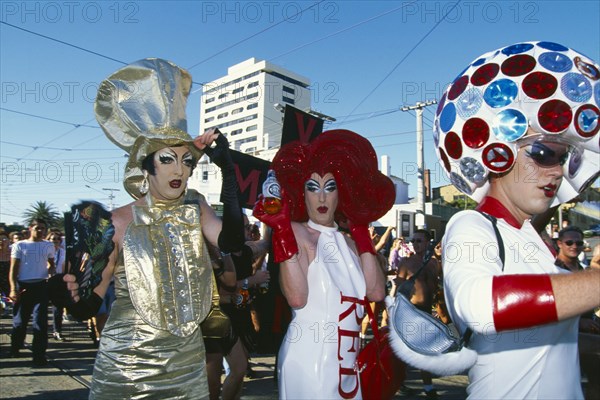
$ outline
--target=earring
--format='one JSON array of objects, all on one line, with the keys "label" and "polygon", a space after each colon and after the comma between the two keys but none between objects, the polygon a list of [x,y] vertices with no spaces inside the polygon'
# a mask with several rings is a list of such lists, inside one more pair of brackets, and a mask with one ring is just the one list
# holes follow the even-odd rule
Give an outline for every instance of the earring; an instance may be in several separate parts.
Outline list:
[{"label": "earring", "polygon": [[149,184],[146,173],[145,175],[144,173],[144,177],[139,190],[142,195],[144,195],[148,193],[149,188]]}]

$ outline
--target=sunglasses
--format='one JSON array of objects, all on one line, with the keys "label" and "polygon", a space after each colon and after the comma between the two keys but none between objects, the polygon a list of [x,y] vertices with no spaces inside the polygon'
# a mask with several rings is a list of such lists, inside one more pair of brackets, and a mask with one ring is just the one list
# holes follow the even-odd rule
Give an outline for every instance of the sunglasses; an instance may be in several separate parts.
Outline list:
[{"label": "sunglasses", "polygon": [[526,151],[527,156],[533,160],[538,166],[547,168],[565,164],[569,157],[568,147],[566,151],[557,153],[556,151],[545,144],[541,142],[537,141],[530,144],[528,144],[522,147],[530,146],[530,149]]},{"label": "sunglasses", "polygon": [[413,239],[412,238],[411,243],[420,243],[424,242],[424,240],[418,239]]},{"label": "sunglasses", "polygon": [[578,248],[584,245],[584,243],[583,241],[579,241],[567,240],[562,243],[564,243],[568,246],[573,246],[571,245],[576,244]]}]

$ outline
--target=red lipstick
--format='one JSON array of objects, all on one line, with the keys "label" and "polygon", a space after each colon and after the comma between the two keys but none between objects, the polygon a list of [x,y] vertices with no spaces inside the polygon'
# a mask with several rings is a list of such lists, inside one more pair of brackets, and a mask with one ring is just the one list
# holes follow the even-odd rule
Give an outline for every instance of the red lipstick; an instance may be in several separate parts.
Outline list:
[{"label": "red lipstick", "polygon": [[169,182],[169,186],[172,188],[177,189],[181,187],[182,181],[180,180],[173,180]]},{"label": "red lipstick", "polygon": [[555,196],[557,188],[557,185],[551,184],[547,184],[549,185],[545,185],[542,189],[544,191],[544,195],[549,198],[553,198]]},{"label": "red lipstick", "polygon": [[323,214],[327,213],[328,209],[329,208],[325,206],[321,206],[317,208],[317,211],[322,214]]}]

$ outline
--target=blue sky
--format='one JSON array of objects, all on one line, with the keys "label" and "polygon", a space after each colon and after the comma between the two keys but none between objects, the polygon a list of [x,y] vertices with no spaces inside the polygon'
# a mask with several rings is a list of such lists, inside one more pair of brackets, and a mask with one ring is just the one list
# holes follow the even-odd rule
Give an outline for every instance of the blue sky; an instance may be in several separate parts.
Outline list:
[{"label": "blue sky", "polygon": [[[124,152],[107,140],[94,119],[93,104],[98,83],[125,64],[147,57],[164,57],[189,70],[195,82],[207,82],[225,75],[228,67],[251,57],[268,60],[312,80],[312,108],[337,118],[337,123],[325,127],[351,129],[370,139],[379,155],[390,155],[393,173],[410,183],[410,196],[416,195],[416,146],[414,113],[400,111],[401,106],[439,98],[445,88],[473,59],[485,52],[521,41],[541,40],[557,42],[575,49],[596,61],[600,60],[600,1],[585,1],[333,1],[314,2],[304,1],[168,1],[47,1],[0,1],[0,108],[0,222],[22,222],[22,213],[36,201],[45,200],[62,212],[79,199],[95,199],[108,205],[110,189],[116,189],[114,205],[123,205],[131,201],[120,183],[125,162]],[[430,128],[435,110],[435,105],[424,110],[426,167],[431,168],[434,187],[447,183],[436,160]],[[194,85],[188,104],[188,127],[191,135],[198,134],[201,85]]]}]

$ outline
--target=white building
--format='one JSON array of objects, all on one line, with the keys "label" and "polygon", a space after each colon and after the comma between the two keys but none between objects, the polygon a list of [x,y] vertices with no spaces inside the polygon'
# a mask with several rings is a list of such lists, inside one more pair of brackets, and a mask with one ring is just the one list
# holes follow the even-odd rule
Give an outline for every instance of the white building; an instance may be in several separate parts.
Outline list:
[{"label": "white building", "polygon": [[[200,107],[200,133],[215,126],[228,138],[231,148],[264,159],[271,160],[280,146],[283,114],[273,106],[278,103],[283,105],[289,104],[301,110],[310,111],[311,100],[310,83],[309,79],[266,61],[257,61],[254,57],[228,68],[226,76],[205,84]],[[220,184],[221,180],[214,166],[210,164],[207,157],[203,157],[190,180],[190,187],[198,190],[206,196],[209,203],[213,204],[219,201]]]},{"label": "white building", "polygon": [[228,68],[228,75],[204,85],[204,92],[201,99],[200,120],[200,132],[212,127],[218,127],[227,137],[233,149],[246,153],[257,154],[264,150],[280,146],[282,113],[274,108],[275,103],[292,105],[301,110],[310,110],[310,100],[309,79],[265,61],[257,61],[254,57]]}]

